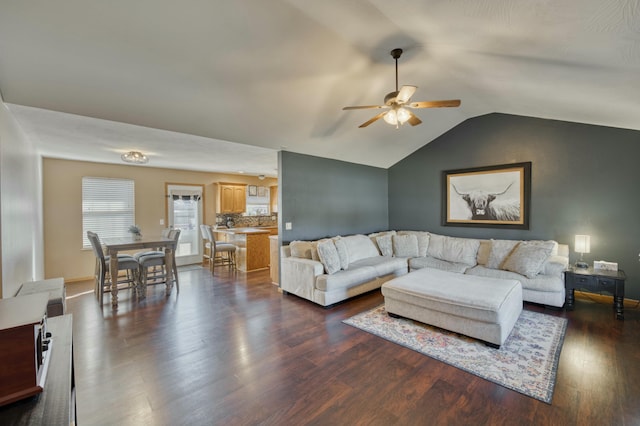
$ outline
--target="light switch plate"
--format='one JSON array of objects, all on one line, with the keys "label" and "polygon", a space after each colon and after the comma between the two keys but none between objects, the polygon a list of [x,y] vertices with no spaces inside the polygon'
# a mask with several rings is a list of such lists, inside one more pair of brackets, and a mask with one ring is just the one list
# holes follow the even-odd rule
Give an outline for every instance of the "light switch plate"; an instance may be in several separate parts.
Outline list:
[{"label": "light switch plate", "polygon": [[285,225],[285,229],[288,230],[292,230],[292,222],[286,222]]}]

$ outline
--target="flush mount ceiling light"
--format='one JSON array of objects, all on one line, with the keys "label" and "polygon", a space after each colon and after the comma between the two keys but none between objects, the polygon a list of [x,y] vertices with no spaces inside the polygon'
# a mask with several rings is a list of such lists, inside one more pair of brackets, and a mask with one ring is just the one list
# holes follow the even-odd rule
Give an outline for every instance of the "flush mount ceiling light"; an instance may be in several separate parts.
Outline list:
[{"label": "flush mount ceiling light", "polygon": [[121,155],[121,158],[124,162],[136,164],[145,164],[149,161],[147,156],[142,153],[138,151],[130,151]]}]

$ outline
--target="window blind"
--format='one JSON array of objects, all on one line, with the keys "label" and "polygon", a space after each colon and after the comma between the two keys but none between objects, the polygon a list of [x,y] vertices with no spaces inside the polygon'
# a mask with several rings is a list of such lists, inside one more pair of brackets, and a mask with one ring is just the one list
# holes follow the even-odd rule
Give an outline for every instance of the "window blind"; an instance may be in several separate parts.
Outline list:
[{"label": "window blind", "polygon": [[82,186],[83,248],[91,248],[87,235],[87,231],[95,232],[101,238],[124,237],[128,235],[129,226],[135,224],[135,203],[134,180],[92,177],[82,177]]}]

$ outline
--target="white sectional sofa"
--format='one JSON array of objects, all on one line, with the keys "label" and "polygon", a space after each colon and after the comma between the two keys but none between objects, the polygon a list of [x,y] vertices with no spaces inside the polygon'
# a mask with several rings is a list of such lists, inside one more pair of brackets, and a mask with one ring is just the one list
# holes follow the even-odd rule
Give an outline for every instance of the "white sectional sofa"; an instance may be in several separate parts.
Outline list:
[{"label": "white sectional sofa", "polygon": [[378,288],[386,281],[421,268],[432,268],[459,273],[491,278],[515,279],[521,283],[524,301],[559,307],[564,306],[565,294],[563,271],[568,267],[568,246],[551,241],[486,240],[450,237],[422,231],[388,231],[367,235],[357,235],[313,241],[294,241],[281,249],[281,287],[284,292],[294,294],[324,306],[328,306],[357,295]]},{"label": "white sectional sofa", "polygon": [[283,291],[294,294],[324,306],[331,305],[346,299],[378,288],[385,282],[395,277],[408,273],[407,263],[406,259],[389,256],[381,256],[377,247],[369,237],[362,235],[355,235],[317,241],[294,241],[288,246],[283,246],[281,252],[281,287]]}]

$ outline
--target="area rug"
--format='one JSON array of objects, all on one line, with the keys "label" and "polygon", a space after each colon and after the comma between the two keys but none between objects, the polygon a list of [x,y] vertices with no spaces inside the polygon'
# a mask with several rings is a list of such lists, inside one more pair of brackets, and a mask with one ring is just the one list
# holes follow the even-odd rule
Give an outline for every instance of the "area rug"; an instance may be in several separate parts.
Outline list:
[{"label": "area rug", "polygon": [[345,323],[421,353],[495,383],[546,403],[551,403],[554,389],[559,358],[567,326],[567,319],[525,310],[524,309],[506,342],[498,349],[492,348],[477,340],[438,328],[410,320],[392,318],[385,313],[384,304],[369,311],[361,313],[343,321]]}]

